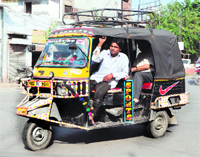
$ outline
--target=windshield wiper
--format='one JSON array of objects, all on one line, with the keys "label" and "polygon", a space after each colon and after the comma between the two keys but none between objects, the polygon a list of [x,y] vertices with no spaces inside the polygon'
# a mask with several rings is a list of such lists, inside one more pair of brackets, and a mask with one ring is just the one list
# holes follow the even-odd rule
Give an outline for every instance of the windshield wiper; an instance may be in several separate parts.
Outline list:
[{"label": "windshield wiper", "polygon": [[54,64],[54,61],[48,61],[46,62],[42,62],[35,67],[40,68],[38,67],[44,63],[49,63],[53,62]]},{"label": "windshield wiper", "polygon": [[88,57],[86,55],[78,45],[77,47],[83,54],[87,59],[88,62]]},{"label": "windshield wiper", "polygon": [[35,67],[37,68],[44,62],[42,62]]}]

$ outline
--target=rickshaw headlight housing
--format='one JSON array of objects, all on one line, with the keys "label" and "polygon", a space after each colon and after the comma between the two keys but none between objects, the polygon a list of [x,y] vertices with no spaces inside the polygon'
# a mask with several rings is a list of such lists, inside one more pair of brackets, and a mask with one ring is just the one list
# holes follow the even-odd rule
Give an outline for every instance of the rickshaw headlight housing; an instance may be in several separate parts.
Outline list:
[{"label": "rickshaw headlight housing", "polygon": [[49,76],[51,80],[54,76],[54,73],[51,71],[50,70],[49,75]]}]

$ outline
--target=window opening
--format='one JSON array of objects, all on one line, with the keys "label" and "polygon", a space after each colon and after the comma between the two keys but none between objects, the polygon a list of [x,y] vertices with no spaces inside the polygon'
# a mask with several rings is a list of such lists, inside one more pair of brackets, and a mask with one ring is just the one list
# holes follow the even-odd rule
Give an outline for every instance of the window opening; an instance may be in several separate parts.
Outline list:
[{"label": "window opening", "polygon": [[25,2],[26,9],[26,13],[27,13],[31,14],[32,12],[32,2],[27,2],[26,4]]},{"label": "window opening", "polygon": [[65,5],[65,13],[71,13],[72,11],[72,6],[69,6]]}]

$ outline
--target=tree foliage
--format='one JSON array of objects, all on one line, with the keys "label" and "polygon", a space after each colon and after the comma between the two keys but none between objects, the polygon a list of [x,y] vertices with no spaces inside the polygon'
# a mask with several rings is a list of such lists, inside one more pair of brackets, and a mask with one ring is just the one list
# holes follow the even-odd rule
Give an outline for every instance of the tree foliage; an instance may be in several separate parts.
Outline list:
[{"label": "tree foliage", "polygon": [[45,31],[45,39],[47,40],[49,36],[55,27],[56,27],[57,23],[55,20],[54,24],[53,22],[49,29]]},{"label": "tree foliage", "polygon": [[159,20],[159,13],[156,13],[156,29],[163,29],[167,30],[176,35],[177,35],[178,41],[180,41],[184,42],[184,51],[181,51],[184,53],[197,54],[197,56],[200,56],[200,0],[194,0],[192,3],[191,0],[184,0],[184,2],[173,1],[166,6],[161,8],[160,17],[160,23]]}]

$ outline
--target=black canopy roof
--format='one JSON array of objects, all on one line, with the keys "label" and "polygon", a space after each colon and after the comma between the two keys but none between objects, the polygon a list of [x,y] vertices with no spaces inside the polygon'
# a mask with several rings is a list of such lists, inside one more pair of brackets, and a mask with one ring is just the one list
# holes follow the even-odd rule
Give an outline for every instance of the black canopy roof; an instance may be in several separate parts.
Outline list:
[{"label": "black canopy roof", "polygon": [[68,32],[68,33],[72,32],[76,33],[77,32],[91,32],[89,33],[85,33],[91,36],[107,36],[121,38],[125,38],[140,40],[147,40],[151,45],[153,52],[155,64],[155,78],[160,79],[173,79],[183,77],[185,77],[185,72],[183,64],[181,57],[181,54],[178,46],[177,37],[173,34],[166,30],[147,29],[135,27],[123,27],[115,28],[117,27],[109,28],[87,28],[82,27],[78,28],[73,28],[56,30],[51,33],[50,38],[57,34]]},{"label": "black canopy roof", "polygon": [[[133,27],[134,25],[141,24],[150,24],[150,27],[155,22],[156,18],[154,13],[148,11],[128,10],[108,8],[102,8],[104,9],[90,10],[70,13],[64,14],[62,20],[65,25],[65,16],[72,16],[77,22],[69,24],[75,27],[81,27],[79,28],[74,28],[74,31],[77,31],[77,29],[84,29],[84,27],[89,30],[88,35],[99,36],[108,36],[113,37],[134,39],[141,40],[147,40],[151,45],[153,52],[155,63],[156,72],[155,73],[155,77],[159,79],[173,79],[185,76],[185,72],[180,52],[177,41],[177,37],[173,34],[168,31],[164,30],[145,29],[143,28]],[[150,13],[153,17],[153,19],[147,20],[143,20],[143,15],[149,16]],[[136,20],[135,16],[140,17],[141,15],[141,20]],[[52,33],[55,34],[56,32]]]},{"label": "black canopy roof", "polygon": [[103,36],[108,36],[122,38],[127,38],[127,30],[128,32],[129,39],[146,40],[150,42],[153,51],[155,63],[156,72],[155,73],[155,78],[160,79],[173,79],[181,77],[185,77],[185,72],[178,44],[176,35],[173,34],[166,30],[147,29],[134,27],[129,27],[129,30],[125,27],[122,27],[118,28],[91,28],[94,32],[94,36],[100,35]]}]

